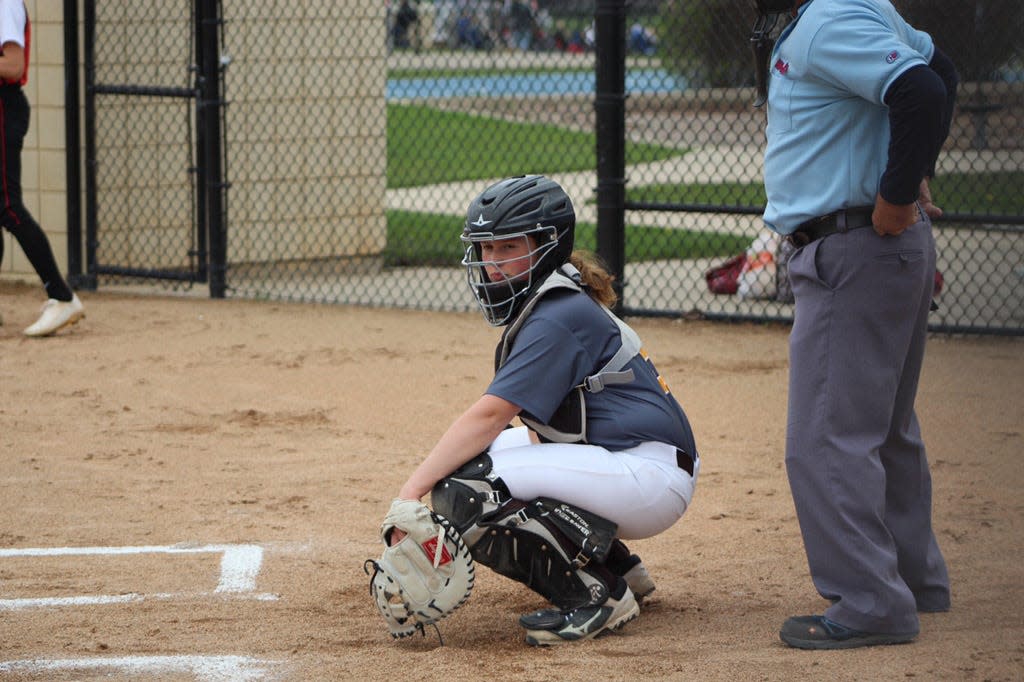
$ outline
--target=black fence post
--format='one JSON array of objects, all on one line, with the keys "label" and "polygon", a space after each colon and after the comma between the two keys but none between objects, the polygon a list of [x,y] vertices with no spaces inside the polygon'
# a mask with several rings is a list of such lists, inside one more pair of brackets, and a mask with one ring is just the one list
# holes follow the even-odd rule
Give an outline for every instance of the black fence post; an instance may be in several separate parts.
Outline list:
[{"label": "black fence post", "polygon": [[85,0],[84,5],[84,39],[83,46],[86,89],[84,95],[86,137],[85,144],[85,161],[87,170],[85,176],[85,228],[87,277],[91,279],[93,286],[97,286],[97,224],[98,220],[96,172],[96,103],[95,80],[95,41],[96,13],[95,0]]},{"label": "black fence post", "polygon": [[209,250],[209,278],[210,294],[212,298],[224,298],[226,293],[226,275],[227,227],[224,217],[224,184],[223,180],[221,115],[222,111],[219,30],[221,19],[218,12],[218,0],[198,0],[200,44],[199,77],[199,94],[197,103],[198,125],[201,129],[197,137],[200,141],[199,159],[205,184],[205,204],[199,207],[199,211],[205,211]]},{"label": "black fence post", "polygon": [[596,95],[595,100],[596,120],[597,184],[596,192],[597,210],[597,254],[605,262],[615,279],[615,289],[619,296],[616,311],[621,311],[623,303],[625,252],[625,128],[626,4],[624,0],[597,0],[595,13],[596,53]]},{"label": "black fence post", "polygon": [[96,277],[83,277],[82,189],[80,88],[79,83],[79,20],[77,0],[63,0],[64,83],[66,202],[68,281],[75,288],[96,289]]}]

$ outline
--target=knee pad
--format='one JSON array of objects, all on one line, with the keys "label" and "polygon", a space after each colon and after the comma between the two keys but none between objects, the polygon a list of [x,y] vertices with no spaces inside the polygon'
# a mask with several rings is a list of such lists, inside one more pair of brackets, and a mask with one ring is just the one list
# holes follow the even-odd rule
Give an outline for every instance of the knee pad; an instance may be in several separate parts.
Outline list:
[{"label": "knee pad", "polygon": [[483,532],[478,522],[483,518],[491,515],[500,507],[511,500],[511,496],[503,481],[493,473],[492,461],[488,453],[482,453],[436,484],[431,493],[431,505],[434,511],[448,519],[458,531],[470,548],[481,536]]},{"label": "knee pad", "polygon": [[490,456],[482,454],[436,485],[431,496],[433,510],[449,519],[469,546],[474,560],[505,576],[523,583],[559,607],[566,609],[605,602],[616,578],[603,564],[615,538],[617,525],[585,510],[548,498],[540,498],[528,502],[512,499],[505,484],[493,474]]}]

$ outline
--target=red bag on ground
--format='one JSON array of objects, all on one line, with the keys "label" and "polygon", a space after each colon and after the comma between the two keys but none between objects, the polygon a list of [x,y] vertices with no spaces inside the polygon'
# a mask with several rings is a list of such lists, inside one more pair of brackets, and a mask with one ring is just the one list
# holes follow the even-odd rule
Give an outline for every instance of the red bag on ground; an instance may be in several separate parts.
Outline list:
[{"label": "red bag on ground", "polygon": [[705,279],[710,292],[717,294],[736,294],[738,290],[738,282],[740,273],[746,261],[746,253],[734,256],[718,266],[710,268],[705,274]]}]

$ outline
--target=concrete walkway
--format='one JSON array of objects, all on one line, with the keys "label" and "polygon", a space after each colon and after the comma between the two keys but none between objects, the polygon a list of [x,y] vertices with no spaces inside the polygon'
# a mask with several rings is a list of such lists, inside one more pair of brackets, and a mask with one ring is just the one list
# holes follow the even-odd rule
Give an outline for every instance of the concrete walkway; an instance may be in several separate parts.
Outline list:
[{"label": "concrete walkway", "polygon": [[[946,228],[940,225],[935,231],[940,270],[945,276],[945,292],[939,299],[940,309],[932,315],[931,324],[953,327],[983,327],[1017,329],[1024,327],[1024,240],[1019,232],[999,233],[986,230],[985,226]],[[624,303],[628,308],[684,316],[734,316],[769,319],[790,319],[793,310],[789,304],[710,294],[702,275],[722,258],[626,263]],[[373,295],[361,295],[353,302],[429,309],[472,310],[476,309],[460,267],[403,269],[371,276],[377,281],[361,289]],[[672,183],[760,182],[760,147],[748,146],[709,146],[696,149],[681,157],[629,167],[627,174],[632,187],[639,177],[647,182]],[[388,208],[456,215],[451,238],[456,239],[467,204],[485,187],[499,178],[386,191]],[[764,227],[758,215],[740,215],[635,211],[627,213],[627,225],[645,225],[754,236]],[[941,173],[975,171],[981,168],[1011,168],[1024,166],[1024,151],[948,151],[941,156]],[[573,199],[579,221],[596,223],[596,206],[592,201],[597,181],[595,172],[551,173]],[[975,276],[984,262],[986,276]]]},{"label": "concrete walkway", "polygon": [[[659,183],[679,183],[760,182],[759,165],[753,162],[760,152],[756,147],[708,147],[691,152],[683,157],[632,166],[627,171],[628,187],[638,183],[636,179],[647,179],[643,184],[655,181]],[[492,178],[485,180],[466,181],[408,188],[386,190],[387,209],[415,211],[463,216],[469,204],[486,186],[502,178]],[[550,177],[561,185],[572,198],[579,222],[596,223],[597,209],[593,201],[597,184],[596,171],[569,173],[549,173]],[[697,229],[706,229],[707,218],[698,214],[655,212],[633,212],[626,218],[630,224]],[[739,217],[740,220],[715,220],[716,230],[734,233],[749,231],[750,217]],[[751,159],[750,163],[721,164],[721,159]]]}]

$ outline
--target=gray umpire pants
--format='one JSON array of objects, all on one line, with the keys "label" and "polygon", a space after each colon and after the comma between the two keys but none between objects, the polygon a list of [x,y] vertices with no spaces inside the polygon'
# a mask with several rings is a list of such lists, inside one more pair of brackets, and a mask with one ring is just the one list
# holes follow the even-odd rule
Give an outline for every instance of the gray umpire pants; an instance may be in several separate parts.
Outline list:
[{"label": "gray umpire pants", "polygon": [[914,405],[922,364],[935,269],[935,247],[929,219],[924,218],[900,235],[880,237],[869,227],[822,238],[796,251],[788,265],[796,306],[790,341],[790,376],[786,452],[787,472],[815,588],[833,604],[824,613],[831,620],[858,630],[883,633],[916,633],[920,627],[917,612],[949,609],[948,571],[931,527],[931,478]]}]

